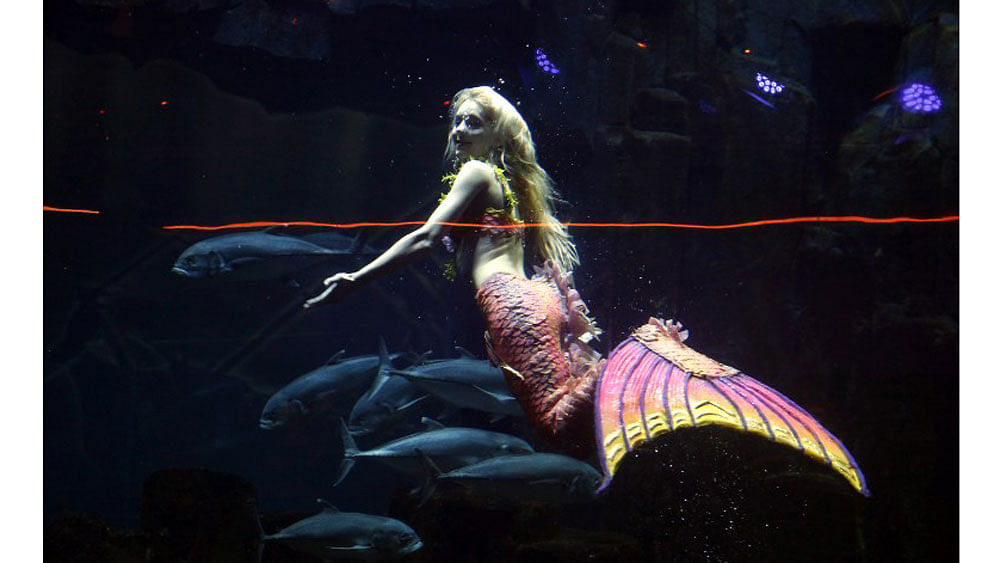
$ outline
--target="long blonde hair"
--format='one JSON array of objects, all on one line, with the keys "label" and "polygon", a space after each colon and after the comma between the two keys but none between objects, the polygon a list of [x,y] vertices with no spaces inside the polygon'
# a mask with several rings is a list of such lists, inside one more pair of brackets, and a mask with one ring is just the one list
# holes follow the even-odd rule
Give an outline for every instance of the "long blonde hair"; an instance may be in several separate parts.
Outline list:
[{"label": "long blonde hair", "polygon": [[[467,100],[473,100],[483,108],[484,115],[501,143],[487,154],[487,161],[503,169],[510,178],[510,184],[516,198],[518,216],[527,223],[542,224],[528,230],[531,245],[543,260],[553,260],[563,271],[570,272],[580,262],[576,248],[565,227],[553,214],[553,203],[559,199],[549,174],[537,162],[534,144],[528,126],[516,108],[505,98],[488,85],[459,90],[450,103],[449,117],[453,120],[458,107]],[[453,138],[449,135],[445,153],[445,161],[454,161],[456,152]]]}]

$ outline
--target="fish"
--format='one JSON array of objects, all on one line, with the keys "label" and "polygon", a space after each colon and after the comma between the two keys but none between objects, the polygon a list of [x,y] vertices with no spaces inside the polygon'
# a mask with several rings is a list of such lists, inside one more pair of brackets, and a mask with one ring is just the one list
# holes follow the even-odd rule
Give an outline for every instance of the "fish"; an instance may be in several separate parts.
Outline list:
[{"label": "fish", "polygon": [[365,238],[363,232],[360,232],[352,238],[334,230],[330,229],[302,235],[298,237],[303,240],[334,251],[340,254],[349,254],[359,256],[367,256],[376,255],[382,253],[385,249],[377,248],[365,243]]},{"label": "fish", "polygon": [[423,542],[417,533],[406,523],[392,518],[364,513],[342,512],[325,500],[317,500],[326,505],[322,512],[299,521],[273,534],[263,534],[262,539],[266,542],[279,542],[301,552],[324,558],[341,558],[366,560],[397,559],[417,551],[423,547]]},{"label": "fish", "polygon": [[371,385],[378,373],[391,367],[392,356],[387,353],[385,341],[379,340],[380,355],[366,355],[343,359],[344,351],[340,351],[324,364],[291,381],[272,395],[263,408],[259,421],[260,428],[268,430],[280,427],[307,416],[322,414],[346,415],[355,403]]},{"label": "fish", "polygon": [[427,477],[421,496],[421,505],[430,497],[441,482],[457,483],[474,495],[494,499],[518,502],[570,503],[586,502],[595,499],[604,476],[590,464],[571,457],[552,453],[539,453],[499,456],[447,472],[441,470],[427,454],[420,453]]},{"label": "fish", "polygon": [[352,245],[344,249],[334,250],[294,236],[270,233],[270,229],[260,231],[233,233],[207,238],[192,245],[183,251],[172,267],[172,272],[185,277],[199,279],[230,272],[247,263],[255,262],[270,258],[292,256],[312,256],[355,255],[361,247],[361,237],[356,237]]},{"label": "fish", "polygon": [[447,427],[425,416],[423,420],[428,430],[397,439],[364,451],[359,450],[345,423],[341,420],[341,433],[345,451],[339,474],[334,486],[341,483],[359,459],[375,459],[402,473],[418,477],[424,474],[421,455],[425,455],[431,459],[436,467],[449,471],[491,458],[508,455],[524,455],[534,453],[532,446],[520,438],[507,434],[475,428],[459,427]]},{"label": "fish", "polygon": [[390,369],[388,373],[404,377],[426,392],[445,402],[459,407],[473,409],[501,415],[520,417],[526,416],[517,399],[511,394],[501,369],[491,365],[488,361],[479,359],[463,348],[455,347],[460,354],[460,358],[432,361],[402,370]]},{"label": "fish", "polygon": [[401,376],[390,375],[384,383],[379,383],[377,379],[372,388],[356,401],[348,417],[349,430],[353,436],[371,436],[400,426],[408,422],[417,420],[422,413],[427,413],[431,403],[440,403]]},{"label": "fish", "polygon": [[[368,436],[394,427],[408,419],[415,420],[425,407],[432,403],[431,397],[405,378],[390,374],[388,369],[379,371],[370,388],[355,402],[348,417],[348,427],[353,436]],[[383,364],[389,364],[388,359],[381,359]]]}]

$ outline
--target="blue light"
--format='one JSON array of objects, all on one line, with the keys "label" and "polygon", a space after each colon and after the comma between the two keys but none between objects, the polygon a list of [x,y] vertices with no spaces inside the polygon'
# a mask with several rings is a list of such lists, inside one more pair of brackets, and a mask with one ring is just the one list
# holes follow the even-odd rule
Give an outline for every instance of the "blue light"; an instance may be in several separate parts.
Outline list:
[{"label": "blue light", "polygon": [[919,83],[913,83],[901,92],[901,102],[904,109],[909,111],[923,113],[929,113],[939,111],[942,104],[941,100],[932,87]]},{"label": "blue light", "polygon": [[784,85],[772,80],[766,76],[759,72],[757,72],[755,77],[757,82],[758,89],[765,93],[772,94],[777,94],[782,92],[784,88]]},{"label": "blue light", "polygon": [[542,70],[551,74],[558,74],[559,72],[558,68],[550,61],[549,61],[547,56],[540,48],[536,48],[535,52],[536,58],[536,63]]}]

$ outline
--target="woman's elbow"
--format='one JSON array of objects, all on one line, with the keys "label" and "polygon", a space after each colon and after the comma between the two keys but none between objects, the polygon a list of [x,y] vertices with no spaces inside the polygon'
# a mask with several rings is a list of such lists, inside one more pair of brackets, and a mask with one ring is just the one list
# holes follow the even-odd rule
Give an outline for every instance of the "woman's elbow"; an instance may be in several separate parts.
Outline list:
[{"label": "woman's elbow", "polygon": [[417,251],[427,251],[431,249],[440,241],[444,234],[440,229],[427,229],[421,228],[414,232],[413,248]]}]

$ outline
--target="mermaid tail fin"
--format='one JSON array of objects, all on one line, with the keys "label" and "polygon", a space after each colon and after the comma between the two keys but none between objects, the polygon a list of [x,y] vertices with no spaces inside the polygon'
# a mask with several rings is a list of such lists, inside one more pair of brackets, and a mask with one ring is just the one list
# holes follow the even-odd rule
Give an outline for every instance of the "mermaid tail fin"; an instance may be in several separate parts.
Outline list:
[{"label": "mermaid tail fin", "polygon": [[829,466],[844,477],[861,494],[868,496],[869,492],[864,476],[851,455],[839,440],[803,409],[780,393],[731,367],[711,359],[682,344],[687,335],[677,323],[651,318],[648,323],[635,331],[611,353],[597,383],[595,413],[598,451],[605,477],[602,489],[607,487],[625,455],[642,443],[679,428],[719,425],[757,434],[775,442],[787,445]]}]

